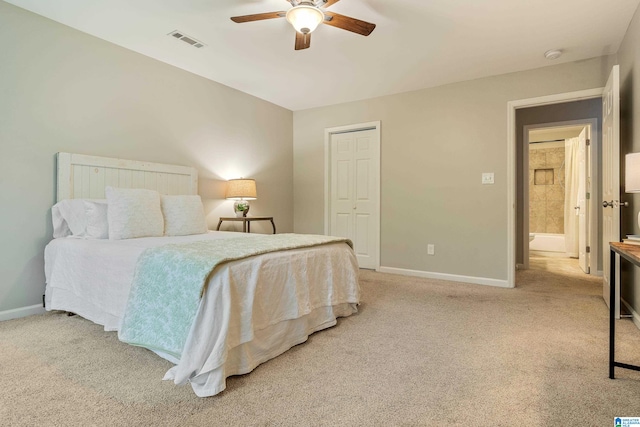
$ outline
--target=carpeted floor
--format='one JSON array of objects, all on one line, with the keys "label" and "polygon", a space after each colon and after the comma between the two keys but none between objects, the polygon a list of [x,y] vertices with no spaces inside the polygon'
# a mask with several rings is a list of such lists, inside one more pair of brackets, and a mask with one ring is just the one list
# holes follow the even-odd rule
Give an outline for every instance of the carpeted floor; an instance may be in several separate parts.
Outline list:
[{"label": "carpeted floor", "polygon": [[[33,425],[258,426],[275,425],[298,426],[397,426],[517,426],[610,426],[615,416],[640,416],[640,372],[617,370],[617,380],[608,380],[608,313],[601,296],[601,279],[584,275],[565,260],[534,258],[530,270],[518,272],[516,290],[406,277],[363,271],[361,277],[363,301],[359,314],[340,320],[338,326],[315,334],[307,341],[246,375],[229,378],[226,392],[211,398],[197,398],[189,388],[160,381],[170,364],[145,350],[120,343],[115,335],[81,318],[52,313],[0,323],[0,425]],[[640,365],[640,331],[627,319],[618,324],[618,360]]]}]

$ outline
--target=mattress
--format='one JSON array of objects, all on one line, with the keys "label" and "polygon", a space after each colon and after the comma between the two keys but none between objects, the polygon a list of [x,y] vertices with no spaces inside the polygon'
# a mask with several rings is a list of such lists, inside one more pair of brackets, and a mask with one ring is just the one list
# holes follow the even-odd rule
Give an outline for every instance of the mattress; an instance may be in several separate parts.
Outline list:
[{"label": "mattress", "polygon": [[[358,265],[352,249],[345,243],[335,243],[316,247],[274,252],[227,263],[218,267],[209,281],[180,359],[166,354],[156,353],[176,364],[164,377],[178,384],[190,383],[197,396],[212,396],[225,389],[227,376],[247,373],[260,364],[305,341],[310,333],[335,325],[337,317],[346,316],[356,312],[359,300]],[[45,273],[47,282],[45,296],[46,310],[62,310],[72,312],[103,326],[108,331],[117,331],[125,311],[137,259],[145,249],[166,244],[192,242],[207,239],[228,239],[231,245],[234,239],[252,239],[251,233],[210,232],[200,235],[173,237],[159,237],[118,240],[90,240],[71,237],[55,239],[45,247]],[[324,302],[297,316],[282,317],[282,313],[291,312],[291,307],[303,305],[310,300]]]}]

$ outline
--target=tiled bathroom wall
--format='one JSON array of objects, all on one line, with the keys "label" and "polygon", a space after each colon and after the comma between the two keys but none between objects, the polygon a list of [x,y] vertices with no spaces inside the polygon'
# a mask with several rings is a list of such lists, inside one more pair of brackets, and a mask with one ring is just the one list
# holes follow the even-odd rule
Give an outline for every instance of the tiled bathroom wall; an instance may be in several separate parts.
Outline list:
[{"label": "tiled bathroom wall", "polygon": [[564,147],[554,148],[548,148],[536,147],[536,144],[530,144],[529,157],[529,197],[530,221],[529,228],[531,233],[545,233],[564,234],[564,229],[565,169],[564,165],[565,153]]}]

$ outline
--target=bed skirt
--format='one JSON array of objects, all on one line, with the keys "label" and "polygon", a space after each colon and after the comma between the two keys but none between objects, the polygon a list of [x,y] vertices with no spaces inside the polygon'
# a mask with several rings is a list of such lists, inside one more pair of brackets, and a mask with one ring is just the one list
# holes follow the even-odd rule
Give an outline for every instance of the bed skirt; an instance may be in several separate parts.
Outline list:
[{"label": "bed skirt", "polygon": [[[253,340],[228,350],[225,364],[216,368],[205,365],[199,373],[196,369],[197,364],[181,364],[173,367],[165,375],[164,380],[172,380],[179,385],[190,383],[196,395],[200,397],[212,396],[221,392],[226,388],[226,378],[231,376],[249,373],[259,365],[285,352],[291,348],[306,341],[312,333],[334,326],[337,322],[337,317],[345,317],[357,312],[356,304],[347,303],[329,307],[321,307],[300,318],[280,322],[259,331],[255,331]],[[178,363],[175,359],[171,361],[171,357],[158,352],[158,355],[173,362]]]}]

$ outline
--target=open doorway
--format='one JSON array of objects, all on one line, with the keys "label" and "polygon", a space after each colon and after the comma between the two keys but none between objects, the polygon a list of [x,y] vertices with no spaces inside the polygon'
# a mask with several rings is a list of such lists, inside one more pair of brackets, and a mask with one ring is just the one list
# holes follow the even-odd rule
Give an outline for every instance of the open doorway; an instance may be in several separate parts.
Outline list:
[{"label": "open doorway", "polygon": [[592,259],[597,261],[597,213],[596,198],[590,197],[594,192],[593,182],[597,182],[597,154],[592,143],[592,134],[597,127],[597,119],[524,125],[524,141],[523,162],[525,166],[522,171],[527,176],[523,183],[523,232],[528,235],[523,248],[523,268],[529,268],[549,270],[551,266],[561,266],[588,274],[593,270],[597,272],[597,265],[592,265]]},{"label": "open doorway", "polygon": [[[600,248],[602,221],[601,211],[595,204],[602,200],[601,172],[602,166],[602,105],[601,90],[596,89],[587,91],[519,101],[510,103],[509,108],[512,121],[514,156],[514,214],[514,231],[513,248],[510,252],[516,268],[525,269],[529,267],[529,185],[529,166],[528,162],[529,142],[524,140],[529,137],[529,130],[549,127],[579,125],[591,125],[590,146],[591,180],[593,187],[589,195],[591,234],[592,242],[589,255],[589,270],[591,275],[602,275],[602,254]],[[510,271],[510,283],[516,286],[515,269]]]}]

